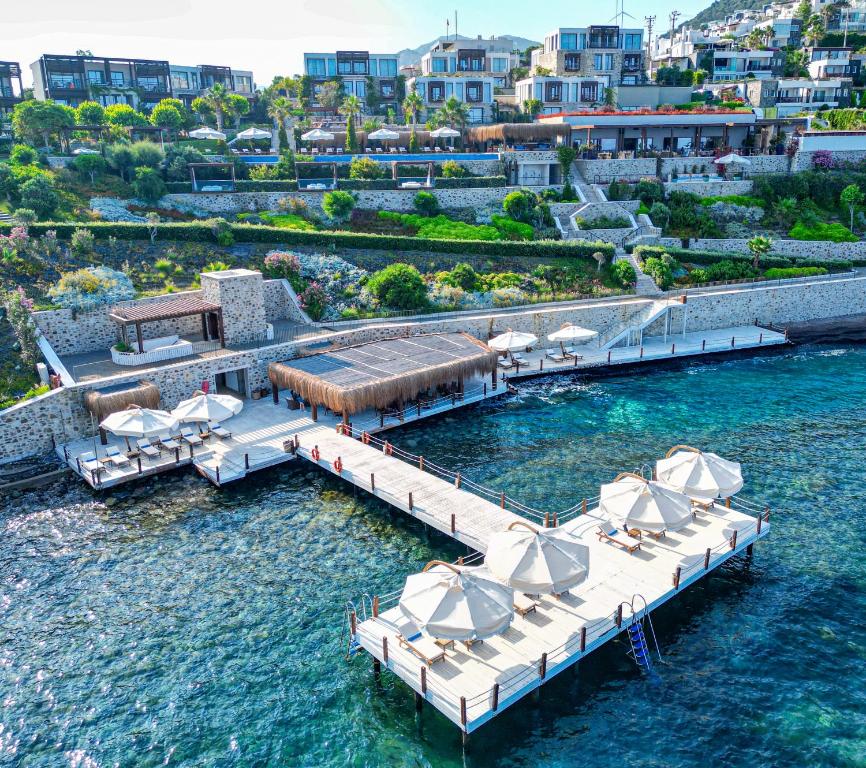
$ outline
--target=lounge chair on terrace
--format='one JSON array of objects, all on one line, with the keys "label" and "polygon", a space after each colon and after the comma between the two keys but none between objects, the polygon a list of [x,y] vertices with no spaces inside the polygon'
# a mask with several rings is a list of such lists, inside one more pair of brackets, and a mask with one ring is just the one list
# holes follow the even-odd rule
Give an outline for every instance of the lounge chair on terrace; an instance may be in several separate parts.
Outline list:
[{"label": "lounge chair on terrace", "polygon": [[378,154],[382,154],[383,152],[383,148],[381,147],[376,147],[375,149],[375,153]]},{"label": "lounge chair on terrace", "polygon": [[209,431],[221,439],[231,439],[232,433],[224,428],[223,426],[218,423],[214,422],[208,422],[208,427]]},{"label": "lounge chair on terrace", "polygon": [[402,147],[402,146],[398,148],[400,154],[406,154],[407,152],[407,151],[406,147]]},{"label": "lounge chair on terrace", "polygon": [[100,472],[108,472],[107,468],[99,461],[93,452],[87,452],[80,455],[78,459],[81,468],[86,471],[98,477]]},{"label": "lounge chair on terrace", "polygon": [[402,635],[398,635],[398,640],[401,647],[406,649],[415,655],[429,667],[434,663],[445,658],[445,651],[430,638],[424,636],[419,633],[408,639]]},{"label": "lounge chair on terrace", "polygon": [[508,358],[505,358],[498,361],[498,366],[504,369],[509,369],[514,367],[514,363]]},{"label": "lounge chair on terrace", "polygon": [[183,428],[181,431],[181,436],[182,440],[192,446],[201,445],[203,442],[202,438],[198,435],[192,432],[191,428]]},{"label": "lounge chair on terrace", "polygon": [[106,455],[110,460],[112,465],[118,467],[127,465],[130,463],[129,458],[122,454],[116,446],[109,446],[106,450]]},{"label": "lounge chair on terrace", "polygon": [[515,592],[514,595],[513,606],[516,613],[523,617],[525,617],[528,613],[535,612],[538,606],[537,602],[528,597],[524,593]]},{"label": "lounge chair on terrace", "polygon": [[158,435],[159,444],[168,450],[175,450],[180,448],[180,444],[173,438],[167,433],[163,433]]},{"label": "lounge chair on terrace", "polygon": [[364,149],[365,154],[372,154],[373,151],[371,147],[370,148],[369,146]]},{"label": "lounge chair on terrace", "polygon": [[320,153],[318,148],[317,147],[313,147],[311,151],[311,154],[315,155],[319,155]]},{"label": "lounge chair on terrace", "polygon": [[640,542],[633,539],[625,532],[618,529],[610,523],[597,525],[597,534],[600,541],[606,541],[622,548],[632,554],[641,548]]},{"label": "lounge chair on terrace", "polygon": [[443,151],[441,147],[437,146],[433,148],[435,153],[440,153]]},{"label": "lounge chair on terrace", "polygon": [[392,154],[397,154],[398,152],[398,151],[396,147],[393,147],[389,148],[389,153]]},{"label": "lounge chair on terrace", "polygon": [[303,147],[300,149],[300,153],[303,154],[309,154],[309,150],[307,147]]},{"label": "lounge chair on terrace", "polygon": [[334,147],[327,147],[326,150],[326,154],[334,154],[335,150]]},{"label": "lounge chair on terrace", "polygon": [[429,146],[423,146],[421,150],[422,152],[427,153],[431,152],[431,150]]},{"label": "lounge chair on terrace", "polygon": [[511,353],[511,356],[513,360],[518,361],[522,363],[525,363],[525,361],[522,354],[518,352],[514,352],[516,353]]},{"label": "lounge chair on terrace", "polygon": [[242,154],[250,154],[250,150],[246,148],[242,148],[241,151]]},{"label": "lounge chair on terrace", "polygon": [[554,348],[549,348],[545,350],[545,356],[549,358],[555,362],[564,362],[566,358],[562,353]]},{"label": "lounge chair on terrace", "polygon": [[145,438],[137,440],[137,446],[140,452],[147,457],[152,459],[160,457],[160,450],[152,444],[149,439]]}]

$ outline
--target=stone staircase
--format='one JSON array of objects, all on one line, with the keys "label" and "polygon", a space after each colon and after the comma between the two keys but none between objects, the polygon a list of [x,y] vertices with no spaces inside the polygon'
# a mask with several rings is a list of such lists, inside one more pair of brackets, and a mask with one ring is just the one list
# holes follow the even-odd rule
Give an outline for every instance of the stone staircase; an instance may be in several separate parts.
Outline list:
[{"label": "stone staircase", "polygon": [[0,211],[0,224],[12,223],[12,218],[11,214]]},{"label": "stone staircase", "polygon": [[662,292],[651,277],[642,271],[639,260],[633,253],[627,253],[621,246],[615,250],[614,262],[621,260],[625,260],[629,262],[635,270],[636,278],[636,294],[640,296],[659,296]]}]

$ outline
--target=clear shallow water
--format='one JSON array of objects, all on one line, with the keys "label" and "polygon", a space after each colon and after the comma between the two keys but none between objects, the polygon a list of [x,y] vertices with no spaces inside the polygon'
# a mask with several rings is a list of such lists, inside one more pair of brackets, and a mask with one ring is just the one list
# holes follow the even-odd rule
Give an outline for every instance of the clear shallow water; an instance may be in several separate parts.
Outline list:
[{"label": "clear shallow water", "polygon": [[398,588],[406,574],[433,557],[455,557],[462,552],[445,537],[424,538],[421,526],[311,469],[282,467],[220,492],[188,473],[141,483],[111,506],[71,481],[0,503],[0,765],[5,766],[505,766],[866,766],[866,585],[863,448],[866,441],[866,348],[805,348],[790,353],[591,381],[556,379],[525,383],[516,398],[394,433],[394,441],[542,508],[565,508],[620,471],[648,462],[678,441],[701,445],[743,461],[750,495],[772,501],[775,527],[750,564],[735,562],[653,614],[664,657],[658,684],[641,677],[618,644],[610,644],[583,661],[578,674],[566,673],[544,686],[539,700],[522,702],[473,735],[472,752],[463,758],[457,729],[428,708],[418,723],[410,691],[386,673],[377,689],[366,657],[342,661],[341,604],[349,596]]}]

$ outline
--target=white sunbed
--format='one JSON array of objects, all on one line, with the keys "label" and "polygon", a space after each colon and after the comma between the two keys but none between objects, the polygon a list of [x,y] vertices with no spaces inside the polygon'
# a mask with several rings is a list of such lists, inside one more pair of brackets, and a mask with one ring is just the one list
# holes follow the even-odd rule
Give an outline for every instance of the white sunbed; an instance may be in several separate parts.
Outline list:
[{"label": "white sunbed", "polygon": [[407,153],[407,149],[406,148],[401,146],[400,148],[399,146],[399,153],[401,154],[405,154]]},{"label": "white sunbed", "polygon": [[422,147],[422,152],[427,153],[431,152],[431,150],[429,146],[424,146],[426,147]]},{"label": "white sunbed", "polygon": [[89,472],[94,473],[98,476],[101,471],[107,471],[107,469],[97,458],[93,452],[88,452],[81,454],[78,458],[78,462],[83,469]]},{"label": "white sunbed", "polygon": [[611,524],[597,525],[597,534],[600,541],[604,541],[620,547],[627,550],[631,554],[640,549],[642,544],[629,536],[626,532],[621,530]]},{"label": "white sunbed", "polygon": [[128,465],[130,462],[127,456],[121,453],[116,446],[111,446],[106,449],[106,455],[110,460],[113,466],[118,467]]},{"label": "white sunbed", "polygon": [[181,429],[181,436],[182,440],[192,446],[202,445],[203,441],[202,438],[198,435],[192,432],[192,430],[188,428]]},{"label": "white sunbed", "polygon": [[419,633],[408,639],[401,634],[397,636],[400,646],[410,651],[421,660],[429,667],[434,663],[445,658],[445,651],[434,640]]},{"label": "white sunbed", "polygon": [[140,452],[149,458],[157,458],[161,455],[159,449],[152,444],[149,439],[145,438],[137,440],[137,446]]},{"label": "white sunbed", "polygon": [[535,612],[538,606],[538,603],[524,594],[519,592],[514,593],[513,605],[515,612],[522,616],[526,616],[528,613]]},{"label": "white sunbed", "polygon": [[561,352],[553,348],[550,348],[545,350],[545,357],[549,358],[555,362],[564,362],[566,358]]},{"label": "white sunbed", "polygon": [[443,151],[440,146],[436,146],[434,149],[434,152],[439,153],[440,153]]},{"label": "white sunbed", "polygon": [[209,422],[208,427],[209,431],[221,439],[231,439],[232,433],[226,429],[220,424],[215,422]]},{"label": "white sunbed", "polygon": [[173,438],[167,433],[162,434],[158,435],[158,439],[161,445],[168,450],[175,450],[180,448],[180,444]]},{"label": "white sunbed", "polygon": [[509,369],[515,366],[509,358],[505,358],[498,361],[498,366],[504,369]]}]

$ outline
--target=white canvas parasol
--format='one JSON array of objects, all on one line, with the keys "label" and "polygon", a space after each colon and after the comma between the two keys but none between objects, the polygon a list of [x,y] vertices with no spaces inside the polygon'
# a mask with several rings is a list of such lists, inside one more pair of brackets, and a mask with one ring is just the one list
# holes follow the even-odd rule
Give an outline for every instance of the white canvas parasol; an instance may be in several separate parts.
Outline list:
[{"label": "white canvas parasol", "polygon": [[152,437],[165,432],[175,432],[179,427],[178,419],[166,411],[141,408],[133,406],[125,410],[116,412],[109,415],[100,423],[100,428],[122,437]]},{"label": "white canvas parasol", "polygon": [[395,140],[399,139],[400,135],[398,132],[385,128],[381,128],[368,134],[367,138],[377,140]]},{"label": "white canvas parasol", "polygon": [[688,525],[693,519],[690,499],[678,491],[655,481],[651,481],[632,473],[622,473],[611,483],[602,485],[599,506],[599,510],[617,525],[653,532],[676,531]]},{"label": "white canvas parasol", "polygon": [[323,130],[319,128],[315,128],[301,135],[301,139],[305,141],[329,141],[335,138],[334,134]]},{"label": "white canvas parasol", "polygon": [[560,594],[583,581],[589,573],[589,549],[563,528],[537,529],[527,523],[517,521],[511,524],[507,530],[495,534],[491,537],[485,557],[485,564],[492,574],[516,590],[532,594],[549,593]]},{"label": "white canvas parasol", "polygon": [[439,561],[432,561],[426,565],[423,572],[408,576],[399,603],[401,611],[424,632],[432,637],[460,641],[472,641],[485,639],[501,633],[510,625],[513,617],[513,589],[493,580],[487,569],[476,567],[458,567]]},{"label": "white canvas parasol", "polygon": [[706,453],[694,448],[680,445],[671,449],[665,459],[657,461],[656,472],[658,479],[673,488],[693,498],[702,499],[728,498],[740,491],[743,486],[743,478],[740,464],[723,458],[714,453]]},{"label": "white canvas parasol", "polygon": [[195,422],[222,421],[240,413],[243,407],[242,401],[229,395],[199,393],[189,399],[180,402],[176,408],[170,413],[181,422]]},{"label": "white canvas parasol", "polygon": [[237,134],[235,139],[247,140],[270,139],[273,134],[269,131],[260,129],[253,126]]},{"label": "white canvas parasol", "polygon": [[460,132],[447,126],[443,126],[429,133],[431,138],[455,138],[461,136]]},{"label": "white canvas parasol", "polygon": [[501,352],[510,351],[518,351],[534,345],[538,341],[538,337],[529,333],[518,332],[508,329],[508,331],[500,335],[495,337],[487,342],[488,346],[493,349]]},{"label": "white canvas parasol", "polygon": [[752,161],[742,156],[734,153],[730,153],[714,160],[714,163],[722,165],[733,165],[737,164],[742,165],[750,165]]},{"label": "white canvas parasol", "polygon": [[199,139],[226,140],[226,134],[205,126],[203,127],[189,132],[189,136],[193,138]]}]

